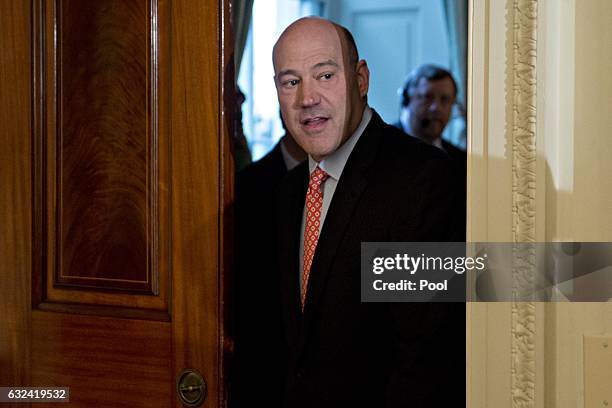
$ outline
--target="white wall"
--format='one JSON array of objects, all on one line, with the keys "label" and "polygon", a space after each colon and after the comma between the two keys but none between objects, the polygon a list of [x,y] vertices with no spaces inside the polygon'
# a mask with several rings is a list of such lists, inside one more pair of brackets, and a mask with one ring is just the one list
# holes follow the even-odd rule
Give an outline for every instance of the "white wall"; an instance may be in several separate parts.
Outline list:
[{"label": "white wall", "polygon": [[[472,0],[470,78],[470,147],[468,169],[468,236],[470,241],[612,241],[612,75],[612,3],[608,0]],[[605,343],[612,344],[612,303],[473,303],[469,305],[468,344],[469,407],[579,408],[604,407],[612,404],[612,353]]]}]

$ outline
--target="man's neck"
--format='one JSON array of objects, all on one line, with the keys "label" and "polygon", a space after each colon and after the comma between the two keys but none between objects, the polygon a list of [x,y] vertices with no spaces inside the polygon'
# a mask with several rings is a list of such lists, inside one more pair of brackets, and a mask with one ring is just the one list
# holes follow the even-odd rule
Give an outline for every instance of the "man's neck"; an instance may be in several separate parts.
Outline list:
[{"label": "man's neck", "polygon": [[442,139],[440,134],[437,138],[432,139],[425,137],[414,132],[412,130],[409,123],[409,115],[406,110],[402,110],[400,117],[400,123],[403,131],[407,134],[414,137],[419,139],[424,142],[435,146],[442,149]]},{"label": "man's neck", "polygon": [[428,144],[432,145],[441,149],[443,149],[441,136],[434,139],[433,140],[428,138],[423,137],[419,137],[417,134],[415,137]]}]

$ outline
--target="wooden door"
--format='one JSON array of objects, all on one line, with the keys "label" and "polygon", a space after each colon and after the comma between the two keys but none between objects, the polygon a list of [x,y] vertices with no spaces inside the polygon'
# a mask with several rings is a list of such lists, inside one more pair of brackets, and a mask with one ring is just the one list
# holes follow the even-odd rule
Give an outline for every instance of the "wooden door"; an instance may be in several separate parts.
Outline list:
[{"label": "wooden door", "polygon": [[228,37],[223,35],[228,5],[222,1],[178,0],[0,0],[0,123],[1,129],[0,275],[0,386],[70,386],[70,405],[82,407],[161,407],[182,406],[177,394],[177,378],[186,368],[198,371],[207,382],[206,408],[224,405],[224,303],[227,211],[231,197],[231,160],[225,140],[228,131],[222,105],[225,61],[229,61]]}]

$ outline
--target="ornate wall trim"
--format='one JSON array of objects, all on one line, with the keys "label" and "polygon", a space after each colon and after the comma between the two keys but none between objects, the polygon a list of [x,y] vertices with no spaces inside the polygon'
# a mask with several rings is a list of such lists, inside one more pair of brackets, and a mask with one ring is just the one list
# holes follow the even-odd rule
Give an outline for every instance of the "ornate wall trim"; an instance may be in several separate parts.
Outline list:
[{"label": "ornate wall trim", "polygon": [[[512,214],[513,242],[532,242],[536,241],[535,224],[536,204],[535,200],[536,178],[536,84],[537,0],[513,0],[513,51],[511,65],[513,74],[512,105]],[[536,378],[536,308],[534,303],[516,300],[512,305],[511,332],[511,393],[512,407],[529,408],[536,406],[535,386]],[[526,286],[532,286],[532,268],[535,263],[535,252],[527,250],[522,253],[515,253],[514,259],[513,276],[514,293],[518,293]]]}]

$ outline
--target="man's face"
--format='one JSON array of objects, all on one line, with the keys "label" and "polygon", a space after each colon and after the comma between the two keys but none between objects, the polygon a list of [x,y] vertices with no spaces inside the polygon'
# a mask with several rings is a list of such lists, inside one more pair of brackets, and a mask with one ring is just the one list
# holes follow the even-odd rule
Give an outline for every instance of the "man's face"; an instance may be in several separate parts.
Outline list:
[{"label": "man's face", "polygon": [[361,61],[353,66],[348,62],[345,41],[334,26],[326,20],[304,19],[295,23],[285,31],[275,46],[274,55],[275,81],[282,115],[288,130],[299,145],[317,161],[337,150],[358,126],[365,104],[364,97],[367,91],[369,73],[365,62]]},{"label": "man's face", "polygon": [[453,84],[450,78],[446,78],[430,81],[422,77],[417,84],[410,99],[408,106],[410,113],[410,127],[414,137],[418,137],[430,143],[441,137],[442,133],[450,118],[452,107],[455,101],[455,92]]}]

